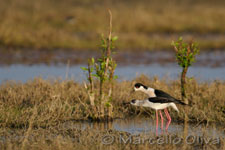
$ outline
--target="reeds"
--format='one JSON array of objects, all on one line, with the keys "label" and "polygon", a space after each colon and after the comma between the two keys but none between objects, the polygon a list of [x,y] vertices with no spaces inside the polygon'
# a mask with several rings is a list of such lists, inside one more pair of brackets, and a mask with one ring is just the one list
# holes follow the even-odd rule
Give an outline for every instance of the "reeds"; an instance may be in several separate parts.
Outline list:
[{"label": "reeds", "polygon": [[[79,83],[74,83],[74,81],[44,80],[40,78],[36,78],[35,80],[24,83],[18,83],[11,81],[3,83],[0,88],[0,127],[6,127],[21,128],[29,125],[29,120],[35,106],[37,110],[37,116],[33,122],[33,126],[49,127],[69,120],[94,120],[94,116],[99,113],[97,110],[92,109],[88,95],[83,85]],[[180,113],[178,114],[171,110],[171,114],[173,119],[178,122],[183,121],[184,113],[188,114],[189,122],[204,123],[212,123],[225,124],[225,93],[223,92],[225,89],[225,85],[224,81],[216,81],[209,83],[198,83],[193,79],[191,80],[187,80],[187,92],[186,90],[187,97],[191,106],[187,108],[187,112],[184,112],[183,106],[179,106]],[[135,82],[141,82],[154,88],[161,89],[169,93],[176,98],[181,98],[180,93],[180,85],[179,81],[168,81],[160,80],[157,78],[149,78],[143,75],[137,78],[132,81],[114,82],[114,93],[112,96],[111,104],[113,105],[113,118],[122,118],[130,116],[141,115],[150,117],[154,117],[154,110],[138,108],[130,106],[124,106],[123,103],[129,101],[134,98],[144,98],[144,95],[140,93],[130,94],[130,92]],[[95,88],[98,89],[97,85]]]}]

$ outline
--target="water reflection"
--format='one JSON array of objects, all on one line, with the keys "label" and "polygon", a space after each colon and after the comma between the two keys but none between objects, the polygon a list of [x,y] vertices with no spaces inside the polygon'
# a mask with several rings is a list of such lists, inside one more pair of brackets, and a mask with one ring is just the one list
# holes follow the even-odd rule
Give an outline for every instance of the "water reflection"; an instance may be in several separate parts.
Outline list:
[{"label": "water reflection", "polygon": [[[110,129],[119,131],[126,132],[133,134],[151,134],[149,135],[155,134],[155,121],[149,118],[132,118],[130,119],[117,119],[112,122],[100,122],[102,123],[90,122],[86,121],[82,122],[67,122],[63,124],[63,127],[69,129],[74,129],[72,128],[79,129],[83,129],[81,130],[87,129],[104,130],[108,130]],[[193,124],[189,124],[187,128],[188,128],[188,135],[206,136],[211,137],[225,137],[225,134],[222,127],[216,126],[215,125],[207,127],[204,125],[199,125],[197,126]],[[168,134],[183,134],[184,130],[184,126],[183,124],[179,124],[172,122],[168,130]],[[159,127],[159,133],[161,133],[161,129]]]}]

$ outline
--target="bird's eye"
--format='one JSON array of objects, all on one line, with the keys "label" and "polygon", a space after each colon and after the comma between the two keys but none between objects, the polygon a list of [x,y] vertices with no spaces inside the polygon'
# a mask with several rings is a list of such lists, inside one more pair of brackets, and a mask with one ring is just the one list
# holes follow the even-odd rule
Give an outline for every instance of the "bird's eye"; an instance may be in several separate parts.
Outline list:
[{"label": "bird's eye", "polygon": [[132,100],[130,101],[134,104],[136,101],[137,100]]},{"label": "bird's eye", "polygon": [[136,86],[134,87],[139,88],[141,86]]}]

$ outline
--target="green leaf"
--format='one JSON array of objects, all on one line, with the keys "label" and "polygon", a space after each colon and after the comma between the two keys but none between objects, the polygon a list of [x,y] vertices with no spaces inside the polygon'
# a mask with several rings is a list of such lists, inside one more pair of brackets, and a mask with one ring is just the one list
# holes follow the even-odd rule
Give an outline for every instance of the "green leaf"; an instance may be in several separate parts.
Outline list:
[{"label": "green leaf", "polygon": [[184,39],[181,37],[179,37],[179,41],[182,41]]},{"label": "green leaf", "polygon": [[100,77],[96,74],[92,74],[92,76],[97,77],[99,78]]},{"label": "green leaf", "polygon": [[98,62],[102,62],[103,60],[104,59],[98,58]]},{"label": "green leaf", "polygon": [[83,67],[79,67],[83,70],[86,71],[88,71],[88,68]]},{"label": "green leaf", "polygon": [[112,39],[112,41],[114,41],[118,40],[118,36],[114,36]]},{"label": "green leaf", "polygon": [[106,102],[105,105],[106,107],[110,107],[111,105],[111,103],[110,102]]},{"label": "green leaf", "polygon": [[95,62],[95,60],[92,56],[91,61],[93,65]]},{"label": "green leaf", "polygon": [[118,79],[118,76],[116,75],[112,78],[117,79]]},{"label": "green leaf", "polygon": [[173,47],[175,45],[174,41],[172,41],[171,44]]}]

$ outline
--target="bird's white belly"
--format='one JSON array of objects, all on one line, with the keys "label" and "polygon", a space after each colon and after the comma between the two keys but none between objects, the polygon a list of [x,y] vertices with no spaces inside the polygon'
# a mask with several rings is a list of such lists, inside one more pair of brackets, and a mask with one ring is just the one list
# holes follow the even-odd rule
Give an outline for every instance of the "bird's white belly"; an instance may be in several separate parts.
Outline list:
[{"label": "bird's white belly", "polygon": [[149,102],[145,104],[144,103],[144,107],[149,107],[153,109],[158,110],[164,109],[170,106],[170,104],[168,103],[155,103]]}]

